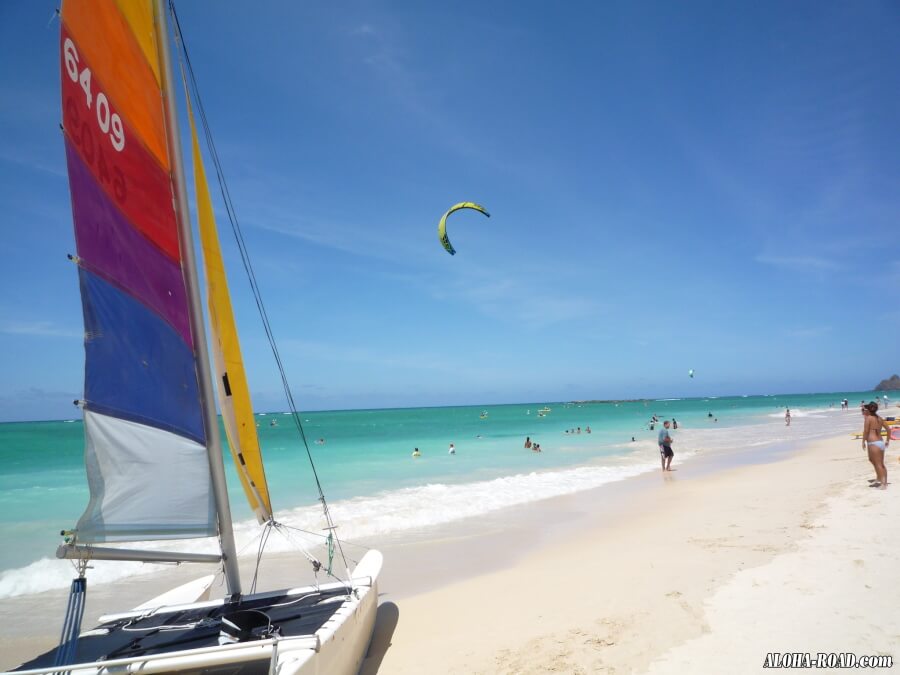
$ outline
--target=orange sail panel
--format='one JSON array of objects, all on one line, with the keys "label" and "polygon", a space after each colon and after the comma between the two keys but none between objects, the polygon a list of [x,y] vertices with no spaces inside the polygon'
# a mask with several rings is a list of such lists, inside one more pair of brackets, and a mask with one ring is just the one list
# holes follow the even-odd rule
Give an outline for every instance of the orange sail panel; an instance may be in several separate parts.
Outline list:
[{"label": "orange sail panel", "polygon": [[[116,4],[107,0],[81,0],[65,3],[61,13],[63,26],[77,46],[76,53],[63,49],[64,62],[63,77],[76,75],[75,79],[87,90],[90,86],[91,79],[95,77],[104,83],[103,96],[120,111],[121,119],[125,120],[156,159],[166,170],[170,169],[165,134],[164,111],[158,78],[146,57],[140,42],[132,32],[129,23],[119,10]],[[108,136],[118,142],[121,136],[113,123]],[[148,0],[132,0],[146,6],[143,15],[152,14]],[[87,106],[100,114],[100,100]],[[82,59],[91,65],[85,69]]]},{"label": "orange sail panel", "polygon": [[149,2],[137,2],[133,0],[114,0],[123,17],[128,24],[135,39],[140,46],[145,58],[150,66],[157,81],[160,82],[160,73],[156,32],[153,17],[153,9]]},{"label": "orange sail panel", "polygon": [[208,186],[192,110],[188,102],[188,111],[191,128],[194,172],[199,228],[205,268],[212,339],[212,349],[220,407],[229,444],[236,468],[250,506],[260,523],[270,520],[272,512],[252,406],[240,349]]}]

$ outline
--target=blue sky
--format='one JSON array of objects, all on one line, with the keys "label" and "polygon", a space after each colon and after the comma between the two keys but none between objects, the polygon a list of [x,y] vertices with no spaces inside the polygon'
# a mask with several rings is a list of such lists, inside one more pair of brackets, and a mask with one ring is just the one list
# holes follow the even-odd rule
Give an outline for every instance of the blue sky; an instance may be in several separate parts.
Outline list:
[{"label": "blue sky", "polygon": [[[867,389],[900,368],[892,361],[900,328],[900,261],[899,6],[890,2],[610,3],[457,2],[249,3],[192,1],[178,8],[235,205],[300,407],[317,409]],[[65,256],[74,249],[59,113],[58,22],[51,21],[55,2],[0,2],[0,43],[7,67],[0,71],[0,227],[4,254],[0,272],[0,420],[71,417],[82,386],[81,316],[75,271]],[[229,233],[222,232],[235,306],[257,410],[284,409],[280,386]],[[448,228],[458,254],[451,258],[437,242],[436,221],[452,203],[477,200],[493,214],[457,213]]]}]

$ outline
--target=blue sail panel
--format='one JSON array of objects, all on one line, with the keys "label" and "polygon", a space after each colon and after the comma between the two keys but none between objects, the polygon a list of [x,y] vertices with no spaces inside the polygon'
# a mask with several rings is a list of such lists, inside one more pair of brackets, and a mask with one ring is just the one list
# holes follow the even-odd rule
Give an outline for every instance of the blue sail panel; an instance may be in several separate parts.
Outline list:
[{"label": "blue sail panel", "polygon": [[87,408],[114,417],[134,421],[178,434],[205,445],[205,437],[194,354],[181,337],[165,320],[126,293],[84,269],[79,269],[85,329],[85,399]]}]

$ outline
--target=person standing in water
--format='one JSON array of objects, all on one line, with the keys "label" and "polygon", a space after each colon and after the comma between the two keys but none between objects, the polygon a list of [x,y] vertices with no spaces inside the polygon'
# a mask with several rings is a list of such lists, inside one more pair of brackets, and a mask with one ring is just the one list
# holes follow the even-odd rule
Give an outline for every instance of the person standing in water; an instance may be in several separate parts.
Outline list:
[{"label": "person standing in water", "polygon": [[665,419],[663,426],[658,435],[658,442],[660,451],[662,471],[671,471],[671,462],[674,455],[671,445],[673,441],[669,432],[669,421]]},{"label": "person standing in water", "polygon": [[413,452],[412,455],[412,457],[417,458],[421,456],[421,454],[418,448],[419,447],[415,447]]},{"label": "person standing in water", "polygon": [[526,438],[524,446],[525,449],[529,449],[532,447],[532,443],[530,439],[530,437],[526,437]]},{"label": "person standing in water", "polygon": [[[886,466],[884,462],[885,452],[890,442],[890,429],[884,420],[877,415],[878,403],[873,401],[864,406],[862,410],[864,421],[862,447],[867,450],[868,458],[875,470],[876,478],[871,486],[886,489],[888,483]],[[883,428],[887,433],[886,439],[882,439],[881,433]]]},{"label": "person standing in water", "polygon": [[786,426],[790,426],[791,424],[791,416],[790,409],[786,407],[785,418],[784,417]]},{"label": "person standing in water", "polygon": [[454,455],[456,452],[455,447],[453,443],[450,443],[449,446],[448,454]]}]

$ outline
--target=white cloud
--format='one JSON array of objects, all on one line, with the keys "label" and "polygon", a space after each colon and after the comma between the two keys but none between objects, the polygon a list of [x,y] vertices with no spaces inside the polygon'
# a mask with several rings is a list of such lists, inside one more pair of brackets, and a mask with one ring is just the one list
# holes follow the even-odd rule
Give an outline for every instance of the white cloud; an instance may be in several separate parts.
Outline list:
[{"label": "white cloud", "polygon": [[546,289],[555,280],[545,276],[539,289],[531,282],[507,276],[491,278],[483,274],[477,275],[463,271],[455,282],[432,288],[432,295],[440,300],[452,299],[473,304],[478,311],[489,316],[522,322],[527,325],[539,327],[562,322],[594,317],[603,309],[593,300],[576,294],[568,289],[550,292]]},{"label": "white cloud", "polygon": [[362,24],[354,28],[349,31],[349,34],[354,36],[363,35],[375,35],[377,31],[372,25],[368,24]]},{"label": "white cloud", "polygon": [[799,327],[786,330],[786,335],[789,337],[805,339],[820,337],[828,333],[832,330],[832,326],[809,326],[805,327]]},{"label": "white cloud", "polygon": [[841,269],[843,266],[835,261],[823,257],[815,256],[781,256],[759,255],[754,259],[758,262],[787,269],[797,269],[806,271],[810,270],[823,271],[831,271]]},{"label": "white cloud", "polygon": [[459,375],[462,370],[470,371],[469,374],[483,374],[483,369],[476,368],[468,369],[456,362],[448,361],[445,354],[413,353],[406,352],[398,353],[389,353],[379,350],[362,347],[293,339],[282,340],[283,348],[287,351],[293,351],[306,360],[343,362],[375,367],[380,370],[391,370],[395,369],[447,373]]},{"label": "white cloud", "polygon": [[7,321],[0,325],[0,333],[4,333],[14,335],[19,335],[49,337],[83,337],[83,331],[77,331],[70,328],[56,326],[52,323],[47,321]]}]

